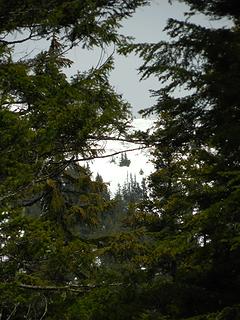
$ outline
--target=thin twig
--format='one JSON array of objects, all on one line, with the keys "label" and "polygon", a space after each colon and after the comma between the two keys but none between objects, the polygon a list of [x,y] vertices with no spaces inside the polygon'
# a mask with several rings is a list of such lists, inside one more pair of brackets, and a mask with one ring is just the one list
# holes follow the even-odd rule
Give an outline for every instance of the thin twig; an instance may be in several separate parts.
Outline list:
[{"label": "thin twig", "polygon": [[31,302],[28,307],[28,310],[26,315],[25,317],[27,320],[30,313],[31,307]]},{"label": "thin twig", "polygon": [[44,318],[47,312],[48,308],[48,303],[47,299],[45,295],[43,295],[43,296],[45,300],[45,309],[43,314],[40,319],[41,320]]},{"label": "thin twig", "polygon": [[16,310],[20,303],[16,303],[18,304],[15,304],[14,308],[11,313],[6,320],[10,320],[13,315],[15,314]]}]

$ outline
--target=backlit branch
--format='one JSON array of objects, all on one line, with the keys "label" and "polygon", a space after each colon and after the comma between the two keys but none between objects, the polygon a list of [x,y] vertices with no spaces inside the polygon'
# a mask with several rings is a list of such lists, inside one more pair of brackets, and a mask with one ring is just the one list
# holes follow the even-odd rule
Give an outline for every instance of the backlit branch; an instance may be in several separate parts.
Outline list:
[{"label": "backlit branch", "polygon": [[143,146],[145,147],[140,147],[129,149],[127,149],[119,151],[105,155],[95,156],[83,158],[78,159],[80,158],[78,158],[74,159],[74,162],[83,161],[87,161],[96,159],[101,158],[99,159],[104,158],[106,158],[114,156],[122,153],[135,151],[150,148],[147,146]]}]

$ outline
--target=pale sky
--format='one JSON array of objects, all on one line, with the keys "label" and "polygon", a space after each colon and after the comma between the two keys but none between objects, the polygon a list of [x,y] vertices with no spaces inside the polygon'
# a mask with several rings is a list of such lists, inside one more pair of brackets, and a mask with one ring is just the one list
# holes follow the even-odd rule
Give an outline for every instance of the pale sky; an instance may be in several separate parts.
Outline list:
[{"label": "pale sky", "polygon": [[[187,6],[177,1],[173,1],[173,5],[169,4],[168,0],[152,0],[150,6],[138,8],[135,14],[130,18],[123,21],[121,30],[122,34],[132,36],[136,39],[136,42],[158,42],[167,38],[163,30],[169,18],[173,18],[181,20],[185,20],[184,12],[189,10]],[[159,82],[153,77],[147,80],[139,81],[140,77],[138,74],[137,69],[141,64],[141,60],[132,54],[128,57],[120,56],[115,54],[115,68],[111,75],[111,82],[117,92],[123,95],[123,98],[131,104],[134,116],[137,116],[137,112],[142,109],[149,107],[154,104],[154,98],[150,98],[149,89],[159,89]],[[101,56],[101,50],[96,50],[92,52],[87,52],[75,47],[70,54],[70,58],[76,62],[74,64],[69,72],[72,73],[76,72],[78,69],[83,70],[87,70],[89,67],[97,65]],[[208,27],[230,24],[227,20],[215,21],[210,21],[204,16],[200,14],[191,19],[195,22]],[[111,51],[109,50],[108,54],[103,55],[102,61],[106,60]]]},{"label": "pale sky", "polygon": [[[165,26],[168,18],[173,17],[179,19],[184,19],[183,12],[187,7],[177,2],[173,5],[169,5],[168,0],[153,0],[149,6],[138,8],[133,17],[126,19],[122,24],[121,34],[132,36],[136,39],[136,42],[157,42],[166,38],[162,30]],[[159,85],[156,79],[152,78],[144,81],[139,81],[140,77],[138,74],[137,69],[141,64],[141,60],[132,54],[130,56],[126,57],[115,54],[115,68],[111,75],[111,82],[117,92],[123,95],[123,98],[131,104],[133,113],[136,117],[139,110],[150,106],[154,103],[154,99],[150,97],[149,89],[157,89]],[[97,50],[90,52],[86,52],[78,48],[74,48],[69,56],[75,62],[69,72],[73,73],[77,71],[77,69],[86,70],[93,65],[93,67],[97,65],[101,55],[101,51]],[[110,49],[108,53],[103,58],[104,62],[110,53],[111,55],[111,50]]]},{"label": "pale sky", "polygon": [[[135,42],[158,42],[167,38],[163,30],[169,18],[173,18],[181,20],[185,20],[184,12],[189,10],[187,6],[177,1],[173,1],[173,5],[169,5],[168,0],[152,0],[150,6],[138,8],[134,15],[122,22],[121,34],[132,36],[136,39]],[[150,97],[149,89],[159,89],[159,83],[154,77],[140,82],[140,77],[136,69],[141,65],[141,60],[132,54],[126,57],[115,54],[115,68],[111,74],[110,80],[116,91],[123,96],[124,99],[131,104],[134,116],[137,116],[137,112],[142,109],[149,107],[154,104],[154,99]],[[99,63],[101,57],[103,63],[112,52],[110,48],[106,54],[102,54],[100,49],[95,49],[92,51],[83,50],[75,46],[67,56],[74,62],[71,68],[65,71],[68,76],[75,74],[78,70],[83,71],[87,70],[92,67],[96,67]],[[15,54],[16,58],[21,57],[26,53],[32,52],[35,54],[40,51],[48,48],[49,44],[42,41],[34,42],[30,42],[18,46]],[[193,18],[194,22],[207,26],[207,27],[223,25],[229,25],[229,21],[223,20],[217,22],[209,21],[204,15],[198,15]]]}]

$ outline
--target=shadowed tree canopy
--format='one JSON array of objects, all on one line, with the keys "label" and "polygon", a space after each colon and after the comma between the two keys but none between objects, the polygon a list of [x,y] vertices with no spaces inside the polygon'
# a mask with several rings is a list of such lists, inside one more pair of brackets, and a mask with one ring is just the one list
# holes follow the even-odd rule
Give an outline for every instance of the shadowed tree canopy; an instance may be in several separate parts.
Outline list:
[{"label": "shadowed tree canopy", "polygon": [[239,21],[240,11],[239,4],[237,0],[231,0],[227,1],[223,0],[212,0],[208,1],[202,0],[198,0],[194,1],[190,0],[180,0],[180,2],[184,2],[189,5],[192,11],[198,11],[205,14],[209,15],[211,17],[217,18],[224,17],[228,17],[233,18]]},{"label": "shadowed tree canopy", "polygon": [[[142,204],[136,223],[147,227],[149,236],[155,238],[154,247],[145,268],[152,271],[152,282],[148,281],[145,303],[149,319],[189,319],[193,320],[238,319],[240,310],[240,299],[232,292],[238,292],[240,288],[240,270],[239,266],[240,250],[239,234],[240,180],[240,100],[239,95],[240,79],[239,75],[240,65],[240,39],[239,22],[240,14],[238,1],[217,0],[211,1],[182,0],[189,6],[192,12],[185,21],[169,20],[165,29],[169,36],[169,40],[156,43],[131,44],[122,48],[123,53],[137,52],[144,61],[139,70],[143,79],[155,75],[161,84],[159,90],[152,91],[157,100],[156,104],[142,113],[147,115],[153,113],[157,118],[155,132],[146,140],[155,145],[153,153],[154,157],[155,171],[150,177],[151,193],[150,200]],[[212,19],[229,18],[229,25],[217,28],[195,24],[191,19],[191,15],[199,12],[207,15]]]},{"label": "shadowed tree canopy", "polygon": [[[90,46],[97,45],[102,46],[109,43],[116,42],[118,38],[116,29],[122,19],[131,16],[137,7],[147,3],[147,1],[141,0],[112,1],[110,0],[86,0],[80,1],[76,0],[66,1],[59,0],[47,1],[39,1],[32,0],[28,1],[2,1],[0,5],[1,16],[0,21],[1,39],[0,43],[13,43],[22,42],[29,39],[39,40],[41,38],[48,38],[54,33],[61,35],[61,40],[68,42],[72,45],[79,43],[83,46]],[[10,40],[9,34],[16,32],[25,32],[25,36]]]},{"label": "shadowed tree canopy", "polygon": [[[105,210],[106,202],[102,195],[104,188],[103,184],[92,182],[90,176],[79,166],[74,167],[74,162],[101,155],[102,149],[99,145],[99,140],[105,136],[109,136],[114,132],[120,136],[124,133],[130,117],[128,104],[113,89],[108,79],[109,73],[113,67],[113,61],[111,57],[101,65],[84,73],[80,72],[68,79],[64,72],[72,63],[64,54],[76,44],[92,50],[95,46],[103,49],[107,45],[119,45],[123,38],[117,33],[121,20],[130,17],[138,6],[146,4],[144,0],[108,1],[66,1],[1,1],[0,6],[0,158],[0,286],[0,318],[5,319],[79,319],[78,305],[82,295],[104,283],[103,277],[109,283],[111,278],[97,276],[98,267],[97,252],[97,240],[93,243],[85,239],[77,228],[80,222],[82,229],[88,225],[95,225],[100,214]],[[36,45],[48,48],[36,53],[30,49]]]},{"label": "shadowed tree canopy", "polygon": [[[0,74],[0,92],[1,96],[0,107],[1,141],[0,189],[2,200],[12,195],[20,194],[22,190],[28,190],[62,170],[72,161],[76,161],[78,157],[82,158],[96,156],[99,149],[96,144],[98,137],[110,134],[114,131],[123,132],[129,117],[128,104],[122,100],[120,95],[115,93],[108,81],[108,75],[113,66],[113,62],[111,58],[96,69],[92,69],[85,73],[78,73],[69,80],[64,73],[64,69],[70,66],[72,62],[64,57],[64,53],[76,44],[90,48],[97,46],[102,48],[107,45],[120,43],[121,39],[117,32],[121,20],[132,15],[137,7],[147,2],[139,0],[125,1],[14,1],[10,2],[2,1],[0,5],[0,61],[1,65]],[[33,53],[25,54],[17,59],[17,44],[26,45],[26,49],[38,41],[43,39],[47,41],[48,50],[41,52],[34,56]]]},{"label": "shadowed tree canopy", "polygon": [[[166,29],[170,39],[158,43],[128,44],[117,32],[121,19],[130,16],[138,6],[143,5],[146,1],[88,1],[20,1],[1,2],[0,33],[0,193],[1,197],[0,234],[0,315],[4,319],[138,320],[238,320],[240,316],[240,302],[237,294],[240,290],[240,175],[239,170],[240,148],[240,48],[239,7],[237,1],[217,0],[206,1],[184,0],[192,11],[185,21],[169,20]],[[74,162],[101,155],[98,140],[117,132],[120,137],[124,133],[129,117],[128,105],[111,87],[107,77],[114,65],[111,58],[97,68],[67,78],[63,71],[72,64],[63,53],[76,44],[89,48],[113,44],[119,46],[122,53],[136,52],[144,61],[140,69],[143,78],[155,75],[162,85],[152,93],[157,97],[157,103],[142,114],[153,114],[157,117],[154,132],[145,134],[146,144],[153,146],[155,170],[149,181],[151,192],[145,192],[143,202],[138,206],[130,206],[127,212],[127,228],[115,233],[101,235],[101,229],[89,238],[90,226],[96,226],[99,215],[103,214],[102,229],[107,226],[109,214],[113,212],[106,187],[99,177],[93,182],[89,172]],[[190,15],[199,12],[215,19],[227,16],[232,23],[223,28],[203,27],[192,22]],[[48,49],[36,54],[24,55],[17,59],[17,46],[42,39],[47,42]],[[133,182],[132,187],[138,191],[138,186]]]}]

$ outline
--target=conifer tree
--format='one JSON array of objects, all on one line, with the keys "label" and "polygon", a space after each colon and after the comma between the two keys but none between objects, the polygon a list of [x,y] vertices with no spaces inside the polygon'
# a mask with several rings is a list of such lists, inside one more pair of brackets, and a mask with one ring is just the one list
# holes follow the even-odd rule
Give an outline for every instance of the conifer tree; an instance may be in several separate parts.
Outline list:
[{"label": "conifer tree", "polygon": [[[78,221],[87,224],[96,223],[95,218],[102,211],[104,202],[98,191],[99,183],[95,185],[81,167],[75,168],[73,163],[97,156],[102,152],[98,146],[99,137],[116,132],[123,133],[129,117],[129,107],[113,89],[109,83],[108,76],[113,66],[113,59],[108,59],[103,65],[83,73],[78,73],[69,80],[64,72],[72,63],[64,54],[77,45],[90,49],[97,47],[103,48],[111,44],[117,45],[123,40],[117,30],[122,19],[131,16],[137,7],[147,2],[142,0],[112,1],[60,1],[34,1],[0,1],[0,125],[1,129],[0,158],[0,245],[1,250],[0,271],[0,314],[2,319],[79,319],[79,306],[82,295],[102,284],[106,285],[112,281],[96,275],[98,270],[96,242],[87,241],[81,234],[74,232],[73,224],[78,225]],[[48,47],[40,52],[27,52],[34,42]],[[15,53],[27,51],[19,58]],[[76,169],[81,171],[80,176],[76,176]],[[85,320],[91,317],[85,314]]]},{"label": "conifer tree", "polygon": [[130,158],[129,160],[126,153],[126,152],[122,153],[121,154],[120,160],[119,162],[119,166],[121,167],[125,167],[123,166],[129,167],[129,166],[131,162]]},{"label": "conifer tree", "polygon": [[[182,0],[190,6],[191,10],[190,16],[198,12],[208,15],[211,19],[225,17],[229,18],[229,25],[221,28],[205,27],[195,24],[189,19],[181,22],[170,18],[166,30],[171,40],[154,44],[144,44],[130,45],[124,48],[124,52],[137,51],[145,61],[140,70],[144,79],[154,74],[163,85],[153,93],[157,98],[157,104],[143,113],[157,115],[156,130],[147,142],[154,144],[155,170],[151,177],[152,200],[145,205],[143,216],[151,236],[156,236],[155,249],[149,259],[148,269],[152,271],[152,281],[147,285],[145,305],[146,309],[146,319],[176,319],[206,320],[213,319],[239,319],[240,300],[233,292],[238,292],[240,287],[239,278],[240,273],[239,264],[240,249],[239,244],[239,143],[239,87],[240,83],[239,72],[240,65],[239,54],[239,4],[235,1],[202,1]],[[183,93],[179,98],[177,93],[180,87]]]}]

